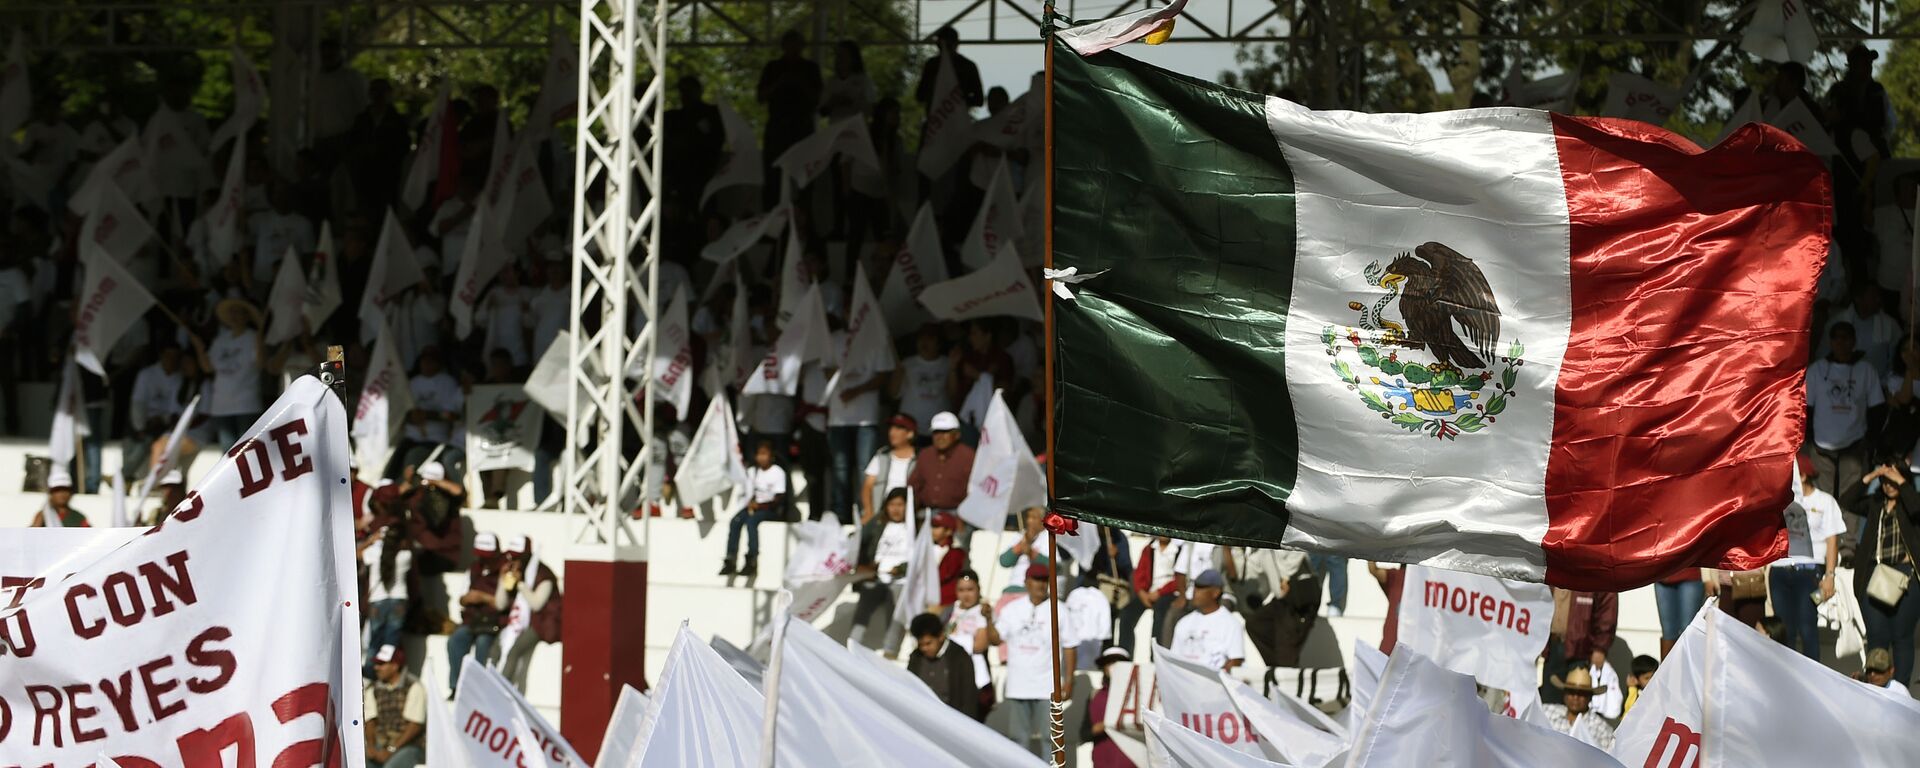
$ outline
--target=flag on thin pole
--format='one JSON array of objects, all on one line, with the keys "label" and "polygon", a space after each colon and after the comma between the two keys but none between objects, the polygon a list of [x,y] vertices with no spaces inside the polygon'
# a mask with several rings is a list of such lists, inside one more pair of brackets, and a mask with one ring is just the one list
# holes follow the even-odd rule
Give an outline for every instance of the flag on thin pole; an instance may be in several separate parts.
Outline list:
[{"label": "flag on thin pole", "polygon": [[357,314],[360,321],[363,343],[372,341],[387,321],[384,309],[404,291],[418,284],[424,277],[424,273],[414,255],[413,249],[393,210],[388,210],[386,216]]},{"label": "flag on thin pole", "polygon": [[258,72],[247,55],[237,47],[231,50],[230,64],[234,96],[234,111],[211,137],[208,152],[216,151],[229,140],[239,139],[243,141],[246,134],[260,116],[265,98],[265,89]]},{"label": "flag on thin pole", "polygon": [[344,301],[339,278],[335,247],[329,223],[323,221],[311,271],[306,283],[308,291],[302,300],[308,328],[318,329]]},{"label": "flag on thin pole", "polygon": [[443,83],[436,96],[433,109],[421,135],[402,187],[402,201],[409,209],[418,210],[426,200],[427,187],[438,177],[442,142],[448,107],[450,86]]},{"label": "flag on thin pole", "polygon": [[1803,438],[1804,379],[1814,283],[1827,253],[1830,189],[1823,164],[1778,129],[1746,125],[1708,153],[1654,126],[1517,109],[1410,115],[1326,113],[1167,72],[1111,51],[1084,58],[1064,49],[1055,58],[1054,267],[1093,275],[1055,308],[1055,509],[1096,522],[1198,540],[1258,546],[1285,545],[1586,589],[1627,590],[1691,565],[1748,570],[1784,555],[1788,469]]},{"label": "flag on thin pole", "polygon": [[91,244],[82,243],[80,249],[85,278],[75,311],[73,335],[76,361],[83,367],[99,376],[105,377],[103,362],[122,335],[156,303],[155,298],[117,259]]}]

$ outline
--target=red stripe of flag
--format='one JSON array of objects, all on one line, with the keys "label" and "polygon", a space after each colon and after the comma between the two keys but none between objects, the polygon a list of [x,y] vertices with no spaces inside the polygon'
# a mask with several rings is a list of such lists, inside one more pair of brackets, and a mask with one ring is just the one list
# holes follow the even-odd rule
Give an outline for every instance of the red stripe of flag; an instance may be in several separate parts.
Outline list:
[{"label": "red stripe of flag", "polygon": [[1574,589],[1617,590],[1649,583],[1694,565],[1742,570],[1757,567],[1787,553],[1782,511],[1790,499],[1790,463],[1802,440],[1805,417],[1804,379],[1815,284],[1827,254],[1830,228],[1829,180],[1822,164],[1784,132],[1749,124],[1706,152],[1663,130],[1632,121],[1552,116],[1570,215],[1571,332],[1556,391],[1553,439],[1545,480],[1549,527],[1543,541],[1549,583]]}]

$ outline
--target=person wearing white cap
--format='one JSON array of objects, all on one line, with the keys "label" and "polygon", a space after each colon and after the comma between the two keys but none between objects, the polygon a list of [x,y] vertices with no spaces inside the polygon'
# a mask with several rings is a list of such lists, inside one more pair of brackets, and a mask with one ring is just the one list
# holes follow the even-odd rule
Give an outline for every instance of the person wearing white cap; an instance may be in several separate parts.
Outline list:
[{"label": "person wearing white cap", "polygon": [[427,715],[425,686],[405,668],[405,653],[399,646],[388,644],[380,647],[373,655],[374,681],[363,688],[363,706],[365,715],[366,765],[370,768],[413,768],[424,762],[423,739]]},{"label": "person wearing white cap", "polygon": [[1113,663],[1131,661],[1130,652],[1123,647],[1109,646],[1100,653],[1094,663],[1102,676],[1100,686],[1089,699],[1085,709],[1080,739],[1082,743],[1093,744],[1092,765],[1096,768],[1114,768],[1120,766],[1133,767],[1133,763],[1105,731],[1104,716],[1109,700],[1112,678],[1110,668]]},{"label": "person wearing white cap", "polygon": [[85,516],[70,506],[70,501],[74,492],[72,475],[64,468],[55,466],[49,473],[47,480],[47,500],[45,506],[36,512],[29,527],[91,527]]},{"label": "person wearing white cap", "polygon": [[909,476],[908,483],[919,507],[937,512],[955,512],[966,496],[975,453],[973,448],[960,441],[960,421],[952,412],[940,412],[931,419],[932,444],[921,451]]},{"label": "person wearing white cap", "polygon": [[458,599],[462,609],[462,622],[449,636],[447,643],[450,671],[449,694],[456,692],[463,659],[471,651],[479,661],[486,662],[492,658],[506,608],[510,605],[511,593],[504,588],[500,575],[501,558],[498,539],[495,534],[483,532],[476,535],[473,547],[474,561],[469,570],[468,591]]},{"label": "person wearing white cap", "polygon": [[559,642],[561,601],[557,579],[551,569],[536,556],[531,538],[525,535],[513,535],[506,539],[500,587],[513,594],[509,631],[517,629],[503,657],[501,671],[511,684],[524,692],[528,668],[533,652],[541,641]]}]

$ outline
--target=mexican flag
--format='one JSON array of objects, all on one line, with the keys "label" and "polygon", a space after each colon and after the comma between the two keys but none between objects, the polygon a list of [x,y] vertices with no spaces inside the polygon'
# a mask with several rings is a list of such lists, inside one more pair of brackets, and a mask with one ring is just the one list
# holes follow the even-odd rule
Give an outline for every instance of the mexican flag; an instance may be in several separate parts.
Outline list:
[{"label": "mexican flag", "polygon": [[1054,57],[1054,265],[1098,276],[1074,286],[1075,301],[1055,300],[1056,505],[1063,513],[1104,524],[1224,544],[1284,545],[1601,591],[1643,585],[1689,565],[1750,569],[1785,554],[1790,462],[1803,437],[1804,381],[1814,284],[1828,248],[1829,182],[1821,163],[1780,130],[1750,124],[1710,151],[1649,125],[1508,107],[1414,115],[1317,111],[1160,70],[1081,40],[1061,41]]}]

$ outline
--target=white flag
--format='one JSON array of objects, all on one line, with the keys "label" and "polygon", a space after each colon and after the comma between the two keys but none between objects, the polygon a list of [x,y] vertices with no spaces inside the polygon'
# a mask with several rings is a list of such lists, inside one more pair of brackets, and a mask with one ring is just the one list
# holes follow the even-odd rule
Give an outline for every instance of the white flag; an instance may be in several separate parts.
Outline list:
[{"label": "white flag", "polygon": [[822,765],[1005,766],[1041,766],[1041,760],[992,729],[927,695],[924,687],[907,687],[899,677],[876,674],[871,666],[806,622],[789,622],[781,652],[786,658],[779,679],[781,743],[788,741],[787,718],[811,720],[819,726],[802,731],[808,733],[858,733],[861,738],[817,739],[839,759]]},{"label": "white flag", "polygon": [[1476,678],[1481,684],[1507,691],[1530,689],[1539,685],[1535,664],[1547,640],[1553,615],[1553,596],[1549,586],[1408,564],[1401,598],[1396,649],[1406,646],[1442,663],[1445,668]]},{"label": "white flag", "polygon": [[976,153],[970,165],[969,182],[980,189],[989,189],[993,175],[1004,160],[1004,151],[1023,149],[1043,115],[1043,90],[1031,89],[1027,93],[1011,101],[998,113],[973,125],[973,142],[999,148],[1003,154],[992,158],[983,153]]},{"label": "white flag", "polygon": [[686,285],[683,281],[677,287],[657,330],[655,354],[651,364],[656,389],[655,398],[674,405],[677,418],[684,419],[690,416],[688,412],[693,386],[693,349],[688,310],[689,297]]},{"label": "white flag", "polygon": [[890,329],[901,336],[915,333],[930,317],[917,300],[927,287],[948,280],[947,267],[935,217],[930,204],[924,202],[915,217],[907,237],[895,254],[883,284],[880,299]]},{"label": "white flag", "polygon": [[133,497],[135,505],[143,503],[160,479],[175,467],[186,430],[191,426],[201,396],[196,394],[188,403],[177,419],[165,442],[160,456],[149,469],[138,491]]},{"label": "white flag", "polygon": [[790,213],[789,205],[781,204],[770,211],[735,222],[716,239],[702,248],[701,255],[703,259],[725,265],[765,238],[773,237],[780,227],[786,224]]},{"label": "white flag", "polygon": [[1759,0],[1751,18],[1743,33],[1739,48],[1768,61],[1810,63],[1817,51],[1819,38],[1812,24],[1808,0]]},{"label": "white flag", "polygon": [[781,330],[772,348],[749,377],[742,390],[742,394],[771,394],[794,395],[798,389],[801,368],[805,363],[826,360],[831,354],[831,339],[817,283],[808,289],[791,322]]},{"label": "white flag", "polygon": [[503,249],[490,247],[487,233],[491,224],[489,207],[481,200],[475,200],[476,207],[469,222],[468,235],[464,241],[459,264],[455,274],[453,293],[448,298],[448,310],[454,322],[455,338],[465,339],[471,335],[473,316],[485,287],[507,262],[508,253]]},{"label": "white flag", "polygon": [[596,765],[600,768],[629,768],[635,764],[640,755],[636,749],[646,721],[651,715],[654,704],[651,698],[628,685],[622,685],[616,705],[607,726],[597,758]]},{"label": "white flag", "polygon": [[402,202],[410,209],[418,211],[426,200],[427,188],[438,178],[441,149],[447,116],[449,96],[449,86],[443,83],[436,97],[433,109],[421,135],[402,187]]},{"label": "white flag", "polygon": [[765,171],[762,165],[762,155],[756,133],[743,117],[724,100],[717,105],[729,149],[729,153],[703,191],[700,204],[704,208],[708,200],[719,190],[737,186],[757,186],[762,185]]},{"label": "white flag", "polygon": [[1172,22],[1184,9],[1188,0],[1174,0],[1166,5],[1116,16],[1105,20],[1063,29],[1056,34],[1061,41],[1083,56],[1089,56],[1136,40],[1162,29],[1170,31]]},{"label": "white flag", "polygon": [[716,395],[711,399],[708,409],[690,442],[687,452],[680,462],[673,480],[677,496],[684,506],[696,506],[720,494],[745,488],[746,473],[739,443],[739,435],[732,409],[724,395]]},{"label": "white flag", "polygon": [[265,88],[257,70],[247,55],[237,47],[231,50],[230,68],[234,95],[234,106],[232,114],[212,135],[208,151],[215,152],[228,141],[237,138],[244,142],[246,134],[260,116],[265,98]]},{"label": "white flag", "polygon": [[386,216],[357,314],[361,322],[362,343],[372,341],[386,322],[385,308],[404,291],[417,285],[425,275],[395,214],[390,209]]},{"label": "white flag", "polygon": [[1838,149],[1832,138],[1804,100],[1796,98],[1773,115],[1767,117],[1766,122],[1792,135],[1811,153],[1824,158],[1838,154]]},{"label": "white flag", "polygon": [[32,112],[32,98],[24,31],[16,31],[9,46],[4,63],[0,65],[0,137],[10,137],[30,120]]},{"label": "white flag", "polygon": [[1617,72],[1609,74],[1607,98],[1602,115],[1635,120],[1662,126],[1683,103],[1685,92],[1683,88],[1664,85],[1632,73]]},{"label": "white flag", "polygon": [[137,200],[149,200],[153,193],[147,155],[137,136],[130,136],[97,161],[89,170],[84,181],[68,200],[68,211],[84,216],[99,207],[99,201],[109,186],[117,187],[127,197]]},{"label": "white flag", "polygon": [[1356,729],[1367,715],[1386,668],[1388,657],[1375,646],[1359,639],[1353,641],[1352,665],[1350,672],[1352,697],[1347,710],[1349,730]]},{"label": "white flag", "polygon": [[844,331],[844,345],[836,351],[839,376],[863,377],[894,370],[897,365],[897,355],[886,317],[868,282],[863,264],[856,264],[850,304]]},{"label": "white flag", "polygon": [[816,283],[819,276],[810,274],[806,264],[804,246],[796,223],[789,219],[785,253],[781,265],[779,292],[775,321],[775,328],[785,328],[791,321],[793,314],[805,299],[808,289]]},{"label": "white flag", "polygon": [[306,281],[307,292],[302,301],[307,326],[311,329],[318,329],[344,301],[338,275],[337,256],[329,223],[323,221],[310,275]]},{"label": "white flag", "polygon": [[112,475],[109,483],[110,505],[109,527],[122,528],[129,525],[127,513],[127,497],[122,472],[117,472]]},{"label": "white flag", "polygon": [[1276,686],[1273,691],[1274,699],[1262,697],[1246,684],[1221,671],[1217,676],[1227,691],[1237,710],[1260,739],[1258,743],[1266,757],[1300,768],[1323,768],[1347,750],[1348,733],[1315,707],[1292,696]]},{"label": "white flag", "polygon": [[967,151],[971,145],[973,126],[971,107],[967,104],[966,95],[949,58],[942,53],[934,85],[933,102],[927,106],[924,129],[918,154],[917,169],[928,177],[938,178],[944,175]]},{"label": "white flag", "polygon": [[241,227],[245,189],[246,142],[237,142],[232,150],[219,195],[212,208],[203,214],[206,222],[207,248],[214,264],[225,267],[245,244]]},{"label": "white flag", "polygon": [[372,467],[384,466],[394,438],[414,404],[405,368],[401,363],[396,343],[391,332],[383,328],[380,332],[369,359],[365,382],[356,406],[351,431],[361,465]]},{"label": "white flag", "polygon": [[1149,738],[1150,764],[1162,768],[1290,768],[1290,766],[1247,754],[1209,738],[1156,712],[1148,711],[1143,716]]},{"label": "white flag", "polygon": [[856,114],[832,123],[792,146],[775,160],[775,166],[784,173],[788,181],[797,187],[804,188],[821,173],[831,166],[834,158],[843,155],[853,160],[855,164],[878,172],[881,167],[867,128],[864,115]]},{"label": "white flag", "polygon": [[[469,656],[464,659],[453,714],[453,725],[459,729],[459,740],[466,765],[472,768],[528,768],[533,765],[554,768],[588,768],[589,764],[578,755],[560,733],[495,670]],[[532,732],[524,739],[516,731],[516,723]]]},{"label": "white flag", "polygon": [[1356,730],[1348,768],[1382,768],[1415,765],[1434,768],[1620,768],[1619,764],[1603,751],[1558,732],[1507,717],[1493,715],[1477,694],[1473,678],[1446,670],[1417,651],[1396,646],[1382,679],[1375,707]]},{"label": "white flag", "polygon": [[96,248],[82,243],[80,262],[85,270],[85,279],[75,310],[73,335],[77,363],[98,375],[106,376],[102,362],[123,334],[157,302],[154,298],[126,269],[118,260]]},{"label": "white flag", "polygon": [[117,185],[107,182],[97,195],[94,207],[88,211],[82,225],[80,240],[98,248],[123,263],[129,261],[154,234],[153,229],[134,204]]},{"label": "white flag", "polygon": [[[915,524],[914,515],[908,515],[908,522],[912,544],[903,580],[904,586],[893,608],[892,619],[904,626],[919,614],[928,612],[928,606],[940,602],[940,552],[931,541],[931,524]],[[909,508],[913,507],[909,490]]]},{"label": "white flag", "polygon": [[[638,746],[634,750],[640,760],[615,767],[601,762],[602,768],[673,768],[759,765],[766,699],[714,649],[701,642],[683,625],[678,631],[658,686],[653,690],[654,704],[642,727]],[[776,742],[774,764],[782,766],[819,766],[842,765],[820,736],[827,731],[809,731],[782,718]]]},{"label": "white flag", "polygon": [[1848,678],[1773,641],[1710,604],[1698,613],[1617,730],[1612,754],[1625,765],[1661,768],[1730,768],[1734,766],[1813,765],[1847,768],[1911,764],[1920,750],[1920,707],[1905,690],[1891,691]]},{"label": "white flag", "polygon": [[1003,157],[997,165],[986,188],[986,193],[960,249],[962,263],[969,269],[980,269],[992,263],[1003,250],[1012,248],[1014,243],[1023,233],[1019,202],[1014,193],[1009,168]]},{"label": "white flag", "polygon": [[289,246],[281,261],[269,294],[269,311],[270,317],[265,338],[267,344],[276,345],[301,336],[306,318],[306,298],[309,291],[297,251]]},{"label": "white flag", "polygon": [[1009,316],[1041,321],[1044,317],[1032,281],[1011,243],[1005,243],[991,263],[975,272],[928,286],[919,296],[918,301],[937,318],[950,321],[959,321],[985,317]]},{"label": "white flag", "polygon": [[985,416],[980,424],[980,437],[969,477],[967,496],[956,511],[959,517],[975,527],[988,530],[998,530],[1004,523],[1006,515],[1018,513],[1030,507],[1044,507],[1046,503],[1045,479],[1036,459],[999,391],[995,389]]},{"label": "white flag", "polygon": [[[4,663],[13,728],[4,748],[7,764],[77,766],[94,764],[103,748],[126,765],[363,765],[359,622],[344,411],[331,391],[314,377],[300,377],[163,523],[100,555],[63,562],[64,583],[19,592],[0,628],[9,650]],[[23,729],[21,685],[56,693],[36,694],[49,707],[58,696],[62,715],[43,717],[41,738]],[[118,698],[105,693],[150,690],[142,682],[144,665],[156,681],[178,683],[171,696]],[[68,532],[9,530],[8,542],[67,536]],[[95,534],[111,540],[135,531],[122,528]],[[133,714],[116,716],[115,698]],[[132,761],[129,756],[147,756],[163,762]]]},{"label": "white flag", "polygon": [[1531,81],[1525,80],[1523,75],[1516,69],[1510,73],[1504,86],[1506,91],[1506,103],[1513,106],[1566,113],[1573,109],[1573,98],[1580,79],[1573,73],[1566,73]]},{"label": "white flag", "polygon": [[[714,364],[726,366],[719,380],[727,385],[741,384],[752,371],[756,364],[751,333],[752,329],[747,286],[739,276],[739,268],[737,264],[733,266],[735,287],[728,328],[730,336],[725,356]],[[716,395],[724,391],[723,387],[710,393]]]},{"label": "white flag", "polygon": [[77,366],[73,355],[68,355],[63,365],[49,440],[49,456],[54,469],[60,472],[66,472],[76,456],[78,438],[86,435],[87,429]]},{"label": "white flag", "polygon": [[587,384],[576,380],[575,375],[581,373],[596,386],[604,384],[607,378],[596,358],[587,355],[577,362],[571,359],[572,336],[568,330],[561,330],[542,354],[523,386],[530,398],[541,406],[555,420],[565,424],[568,412],[570,384],[582,404],[591,402],[592,393]]},{"label": "white flag", "polygon": [[465,411],[467,464],[473,471],[514,470],[532,472],[535,467],[535,454],[545,416],[544,410],[527,395],[524,386],[512,384],[475,384],[467,398]]},{"label": "white flag", "polygon": [[1162,713],[1170,719],[1195,731],[1204,737],[1246,755],[1263,758],[1268,757],[1260,745],[1260,737],[1249,720],[1242,715],[1220,680],[1218,671],[1177,655],[1156,643],[1152,646],[1155,672]]}]

